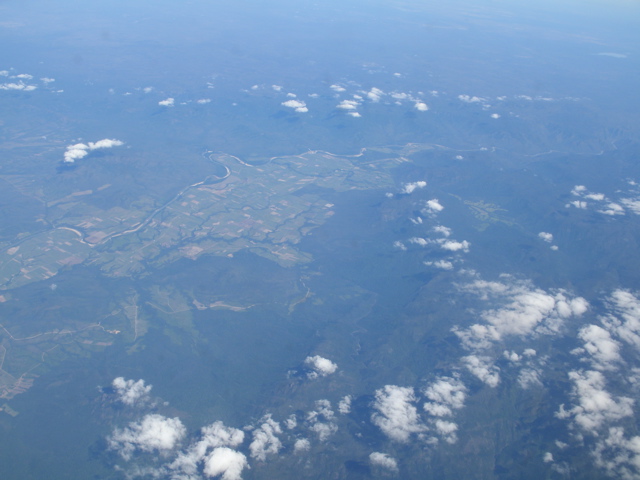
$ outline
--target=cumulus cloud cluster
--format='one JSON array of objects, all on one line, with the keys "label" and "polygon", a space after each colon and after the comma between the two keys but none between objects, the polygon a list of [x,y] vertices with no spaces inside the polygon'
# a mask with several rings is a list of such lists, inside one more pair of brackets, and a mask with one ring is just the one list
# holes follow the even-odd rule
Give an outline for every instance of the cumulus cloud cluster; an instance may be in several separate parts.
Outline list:
[{"label": "cumulus cloud cluster", "polygon": [[[610,199],[603,193],[590,192],[585,185],[575,185],[571,192],[571,194],[579,199],[568,202],[565,207],[573,207],[584,210],[589,208],[591,204],[595,205],[596,212],[610,216],[618,216],[626,214],[625,206],[633,213],[640,214],[640,197],[630,198],[622,198],[619,203]],[[636,196],[639,192],[633,191]]]},{"label": "cumulus cloud cluster", "polygon": [[[476,280],[460,287],[461,290],[473,293],[483,300],[497,303],[496,308],[483,310],[479,317],[484,321],[465,328],[455,327],[451,329],[460,340],[463,347],[472,353],[461,358],[462,365],[473,375],[490,387],[496,387],[500,382],[500,368],[495,364],[496,350],[505,340],[511,337],[522,339],[544,335],[553,335],[558,334],[566,321],[571,318],[580,318],[590,306],[583,297],[573,297],[564,291],[547,292],[541,289],[533,287],[529,282],[518,281],[507,275],[502,275],[502,281]],[[518,381],[521,387],[528,388],[540,384],[540,373],[537,367],[529,362],[520,371]],[[514,352],[505,351],[502,356],[514,364],[519,364],[523,357],[535,357],[535,349],[526,349],[522,356]]]},{"label": "cumulus cloud cluster", "polygon": [[[579,356],[582,361],[589,364],[590,369],[577,369],[569,372],[568,377],[572,384],[572,404],[567,407],[561,405],[556,415],[562,419],[568,419],[576,437],[581,440],[588,436],[596,441],[592,451],[597,465],[603,468],[612,476],[618,478],[640,478],[640,437],[626,435],[624,426],[634,415],[636,391],[625,393],[623,387],[633,387],[638,381],[638,369],[629,367],[622,355],[626,348],[632,355],[626,357],[628,362],[635,358],[640,347],[640,299],[630,291],[619,289],[611,293],[606,301],[607,311],[598,317],[599,323],[586,324],[579,329],[577,337],[582,343],[582,347],[574,349],[572,353]],[[611,391],[607,384],[615,384],[618,394]]]},{"label": "cumulus cloud cluster", "polygon": [[557,333],[566,319],[584,314],[588,308],[588,302],[582,297],[571,297],[567,292],[559,291],[550,293],[532,286],[528,282],[516,281],[508,276],[504,276],[504,282],[492,282],[477,280],[460,288],[465,291],[471,292],[484,299],[494,298],[504,305],[497,308],[484,311],[480,316],[485,323],[476,323],[465,329],[454,328],[454,332],[460,339],[466,348],[472,350],[486,350],[507,336],[527,336],[537,334],[550,334]]},{"label": "cumulus cloud cluster", "polygon": [[[357,109],[362,103],[368,100],[372,103],[377,104],[382,103],[389,104],[388,100],[384,103],[383,99],[391,99],[397,105],[403,105],[404,101],[412,102],[414,109],[420,112],[425,112],[429,110],[429,107],[421,97],[425,95],[421,92],[418,92],[418,96],[408,93],[395,91],[388,93],[377,87],[373,86],[368,90],[357,90],[357,93],[352,94],[350,99],[342,99],[336,108],[346,110],[348,115],[355,117],[361,116]],[[348,91],[345,86],[337,84],[332,84],[329,88],[338,94],[334,96],[339,98],[341,93]]]},{"label": "cumulus cloud cluster", "polygon": [[99,149],[111,148],[116,146],[120,146],[124,144],[122,141],[114,139],[104,139],[96,142],[80,143],[67,146],[67,150],[64,154],[64,163],[73,164],[77,160],[81,159],[88,155],[91,151]]}]

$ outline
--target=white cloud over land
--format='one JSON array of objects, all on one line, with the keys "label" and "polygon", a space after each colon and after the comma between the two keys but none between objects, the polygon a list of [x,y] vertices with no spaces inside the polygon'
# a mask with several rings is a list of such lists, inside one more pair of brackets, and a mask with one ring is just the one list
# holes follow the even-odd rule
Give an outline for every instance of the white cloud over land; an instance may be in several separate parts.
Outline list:
[{"label": "white cloud over land", "polygon": [[300,113],[304,113],[308,112],[308,109],[305,102],[303,101],[297,100],[293,100],[293,99],[281,103],[283,106],[294,109],[296,112]]},{"label": "white cloud over land", "polygon": [[112,385],[116,392],[120,401],[125,404],[131,406],[139,405],[147,402],[149,398],[149,393],[152,389],[152,385],[145,385],[145,381],[141,379],[137,381],[131,380],[126,380],[122,377],[118,377],[113,380]]},{"label": "white cloud over land", "polygon": [[373,423],[379,427],[391,440],[404,443],[408,442],[410,437],[414,433],[419,433],[425,431],[426,427],[421,423],[417,408],[412,404],[416,401],[416,397],[413,388],[409,387],[403,387],[392,385],[387,385],[381,389],[377,390],[375,395],[376,399],[373,406],[376,411],[371,418]]},{"label": "white cloud over land", "polygon": [[156,414],[148,414],[139,422],[131,422],[128,427],[121,430],[117,428],[108,439],[109,447],[117,451],[124,459],[129,460],[135,451],[151,452],[155,451],[162,452],[167,452],[177,447],[179,443],[184,437],[186,433],[186,429],[179,418],[169,418]]},{"label": "white cloud over land", "polygon": [[64,154],[64,162],[70,164],[75,163],[75,161],[83,158],[88,155],[91,151],[99,149],[110,148],[124,145],[124,142],[116,139],[103,139],[96,142],[88,142],[88,144],[80,143],[67,146],[67,150]]},{"label": "white cloud over land", "polygon": [[332,374],[337,370],[338,366],[330,360],[325,358],[318,355],[310,356],[305,359],[305,363],[313,369],[313,371],[308,373],[308,377],[313,379],[319,376],[326,376]]}]

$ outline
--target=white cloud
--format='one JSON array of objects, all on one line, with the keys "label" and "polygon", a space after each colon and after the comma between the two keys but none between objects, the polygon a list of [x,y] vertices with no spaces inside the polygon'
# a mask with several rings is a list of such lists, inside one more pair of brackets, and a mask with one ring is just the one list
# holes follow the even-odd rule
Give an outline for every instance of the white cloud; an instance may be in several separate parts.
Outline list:
[{"label": "white cloud", "polygon": [[573,195],[580,196],[585,192],[587,191],[587,187],[583,185],[575,185],[571,192]]},{"label": "white cloud", "polygon": [[491,363],[490,358],[482,356],[470,355],[471,356],[462,357],[461,360],[467,369],[475,376],[488,386],[495,388],[500,382],[499,368]]},{"label": "white cloud", "polygon": [[522,357],[519,355],[514,351],[509,351],[505,350],[503,353],[503,357],[509,361],[513,363],[517,363],[521,361]]},{"label": "white cloud", "polygon": [[[463,330],[454,327],[454,331],[467,349],[487,349],[494,343],[509,335],[525,336],[535,334],[550,334],[557,333],[566,318],[583,315],[588,308],[588,302],[581,297],[569,298],[565,292],[559,291],[553,294],[533,287],[526,282],[514,282],[510,284],[478,280],[461,288],[479,295],[481,299],[496,298],[507,302],[499,308],[484,311],[481,316],[488,324],[476,324]],[[507,276],[502,278],[511,278]]]},{"label": "white cloud", "polygon": [[310,425],[310,430],[316,433],[321,442],[325,441],[339,429],[334,422],[335,414],[331,407],[331,404],[328,400],[324,399],[316,401],[316,410],[312,411],[307,414],[307,421]]},{"label": "white cloud", "polygon": [[432,266],[444,270],[452,270],[454,267],[453,263],[449,261],[445,260],[437,260],[439,261],[434,261],[424,262],[425,265]]},{"label": "white cloud", "polygon": [[430,244],[431,242],[428,240],[423,238],[417,237],[413,237],[408,240],[410,243],[417,244],[424,247]]},{"label": "white cloud", "polygon": [[439,225],[433,228],[434,232],[439,233],[446,237],[449,237],[453,231],[449,228],[441,225]]},{"label": "white cloud", "polygon": [[241,475],[244,468],[248,466],[245,455],[226,447],[220,447],[213,450],[209,456],[205,459],[203,472],[206,476],[211,477],[221,476],[221,480],[241,480]]},{"label": "white cloud", "polygon": [[340,85],[334,84],[329,87],[334,91],[340,93],[340,92],[344,92],[346,89]]},{"label": "white cloud", "polygon": [[606,197],[605,196],[604,194],[600,193],[594,193],[590,194],[586,194],[585,193],[584,198],[596,201],[604,201]]},{"label": "white cloud", "polygon": [[548,463],[552,462],[554,461],[553,454],[550,452],[546,452],[543,457],[543,462]]},{"label": "white cloud", "polygon": [[429,109],[428,105],[426,103],[422,102],[416,102],[414,106],[418,111],[428,111]]},{"label": "white cloud", "polygon": [[625,198],[620,200],[621,203],[635,214],[640,215],[640,199],[637,199]]},{"label": "white cloud", "polygon": [[425,403],[423,407],[425,411],[434,416],[439,417],[449,416],[453,415],[453,410],[461,409],[464,405],[467,390],[463,383],[456,377],[441,377],[425,390],[424,394],[430,401]]},{"label": "white cloud", "polygon": [[281,103],[282,105],[286,107],[295,109],[295,111],[300,113],[304,113],[308,112],[308,108],[306,107],[306,103],[303,101],[297,100],[293,100],[293,99]]},{"label": "white cloud", "polygon": [[211,99],[209,98],[205,98],[201,99],[198,99],[197,102],[199,104],[207,104],[211,102]]},{"label": "white cloud", "polygon": [[499,119],[500,117],[500,115],[496,113],[494,113],[489,116],[493,119]]},{"label": "white cloud", "polygon": [[470,244],[468,241],[464,240],[460,242],[453,240],[445,240],[440,245],[442,249],[450,251],[458,251],[462,250],[464,253],[469,251]]},{"label": "white cloud", "polygon": [[19,74],[11,77],[12,78],[22,79],[29,80],[33,79],[33,76],[29,74]]},{"label": "white cloud", "polygon": [[202,428],[200,439],[192,443],[186,451],[180,453],[167,468],[175,474],[171,478],[190,478],[197,475],[199,464],[207,459],[208,450],[223,447],[236,447],[243,443],[245,435],[243,431],[235,428],[225,426],[222,422],[219,421]]},{"label": "white cloud", "polygon": [[156,414],[148,414],[139,422],[131,422],[128,427],[121,430],[116,428],[113,433],[108,439],[109,447],[112,449],[117,450],[124,459],[129,460],[136,450],[147,452],[159,451],[160,452],[167,452],[177,447],[179,443],[184,437],[186,433],[186,429],[179,418],[169,418]]},{"label": "white cloud", "polygon": [[627,480],[637,480],[640,476],[640,436],[633,436],[629,438],[625,436],[624,428],[620,427],[612,427],[607,431],[608,435],[604,438],[598,440],[594,453],[596,464],[600,467],[605,469],[608,475],[612,478],[617,478]]},{"label": "white cloud", "polygon": [[602,322],[609,331],[616,334],[619,338],[640,350],[640,300],[631,293],[625,290],[618,289],[613,292],[608,300],[613,312],[602,319]]},{"label": "white cloud", "polygon": [[457,439],[456,432],[458,430],[458,426],[454,422],[446,421],[448,420],[437,419],[434,423],[435,428],[438,433],[443,436],[446,442],[452,444],[456,443]]},{"label": "white cloud", "polygon": [[348,115],[353,117],[356,118],[361,118],[362,116],[359,112],[355,112],[351,111],[347,113]]},{"label": "white cloud", "polygon": [[297,439],[295,443],[294,444],[294,453],[298,453],[308,451],[310,450],[310,443],[308,439]]},{"label": "white cloud", "polygon": [[624,208],[620,205],[616,203],[612,202],[609,202],[604,209],[598,210],[600,214],[601,213],[612,216],[620,215],[624,215],[625,213]]},{"label": "white cloud", "polygon": [[279,85],[272,85],[272,88],[273,90],[278,92],[282,91],[283,87]]},{"label": "white cloud", "polygon": [[317,422],[312,425],[311,430],[317,434],[320,441],[323,442],[325,441],[339,429],[336,424],[331,422],[325,423],[327,422]]},{"label": "white cloud", "polygon": [[343,100],[341,103],[336,106],[336,108],[347,110],[355,110],[359,105],[358,101],[352,100]]},{"label": "white cloud", "polygon": [[378,103],[384,93],[382,90],[375,87],[374,87],[366,94],[368,98],[374,102]]},{"label": "white cloud", "polygon": [[438,199],[432,199],[426,202],[426,208],[429,213],[434,214],[442,211],[445,208],[439,203]]},{"label": "white cloud", "polygon": [[396,241],[393,243],[393,247],[399,249],[406,252],[407,248],[401,241]]},{"label": "white cloud", "polygon": [[114,389],[115,389],[120,401],[125,404],[131,406],[145,404],[149,399],[149,393],[152,389],[152,385],[145,385],[145,381],[141,379],[137,381],[131,380],[126,380],[122,377],[118,377],[113,380],[112,385]]},{"label": "white cloud", "polygon": [[393,458],[386,454],[379,452],[372,452],[369,456],[370,463],[374,466],[381,467],[385,469],[390,470],[394,472],[398,471],[397,461]]},{"label": "white cloud", "polygon": [[596,325],[588,325],[579,330],[578,337],[585,342],[584,349],[591,355],[594,366],[597,370],[610,370],[615,368],[617,363],[621,362],[621,358],[619,352],[620,344],[612,338],[608,331]]},{"label": "white cloud", "polygon": [[414,191],[419,188],[424,188],[428,185],[426,181],[415,181],[417,182],[412,182],[404,184],[402,190],[401,188],[401,193],[407,194],[411,194]]},{"label": "white cloud", "polygon": [[586,209],[588,204],[586,203],[588,202],[581,201],[575,200],[577,201],[573,201],[567,204],[567,207],[572,206],[573,206],[579,209]]},{"label": "white cloud", "polygon": [[338,404],[338,411],[342,414],[349,414],[351,410],[352,397],[350,395],[346,395],[346,396],[342,398]]},{"label": "white cloud", "polygon": [[114,139],[103,139],[94,143],[89,141],[88,148],[91,150],[106,148],[111,148],[115,146],[123,146],[124,142]]},{"label": "white cloud", "polygon": [[401,387],[393,385],[386,385],[384,388],[377,390],[375,395],[376,399],[372,407],[377,411],[372,414],[371,420],[376,425],[392,440],[405,443],[409,440],[411,434],[423,432],[426,428],[421,422],[416,407],[412,404],[416,399],[413,388],[407,387]]},{"label": "white cloud", "polygon": [[251,453],[251,457],[261,461],[265,461],[267,454],[277,454],[282,447],[282,443],[276,435],[282,433],[279,423],[273,420],[269,414],[261,419],[261,424],[253,432],[253,440],[249,447]]},{"label": "white cloud", "polygon": [[284,422],[286,428],[290,430],[296,428],[297,424],[297,418],[295,414],[291,414]]},{"label": "white cloud", "polygon": [[486,101],[486,99],[481,97],[465,95],[458,95],[458,99],[466,103],[481,103]]},{"label": "white cloud", "polygon": [[545,232],[540,232],[538,235],[539,238],[546,242],[551,243],[553,240],[553,236],[551,233]]},{"label": "white cloud", "polygon": [[562,404],[557,414],[558,418],[572,418],[575,425],[584,431],[593,435],[598,435],[598,431],[602,426],[619,419],[633,415],[633,398],[621,396],[616,399],[610,393],[605,390],[605,378],[600,371],[573,371],[568,373],[570,379],[574,384],[572,394],[577,404],[569,410],[565,410]]},{"label": "white cloud", "polygon": [[88,144],[80,143],[68,146],[66,151],[64,154],[64,163],[73,163],[77,160],[81,159],[88,155],[89,151],[106,148],[111,148],[115,146],[120,146],[124,144],[122,141],[114,139],[103,139],[94,143],[90,141]]},{"label": "white cloud", "polygon": [[21,81],[18,83],[8,83],[0,84],[0,90],[11,90],[28,91],[32,91],[38,88],[34,85],[29,85],[25,84]]},{"label": "white cloud", "polygon": [[292,98],[297,98],[297,95],[293,93],[290,93],[290,92],[286,94],[287,97]]},{"label": "white cloud", "polygon": [[542,385],[540,378],[540,373],[538,369],[532,368],[523,368],[519,373],[517,380],[522,389],[527,389],[533,387]]},{"label": "white cloud", "polygon": [[81,159],[87,155],[88,155],[88,146],[84,144],[80,143],[78,144],[67,146],[67,150],[64,154],[64,163],[73,163],[77,160]]},{"label": "white cloud", "polygon": [[162,106],[173,107],[175,102],[175,99],[171,97],[170,97],[166,99],[158,102],[158,105]]},{"label": "white cloud", "polygon": [[313,379],[319,376],[326,376],[332,374],[337,370],[338,366],[331,361],[318,355],[310,356],[305,359],[305,364],[309,365],[313,370],[312,372],[309,372],[308,377]]},{"label": "white cloud", "polygon": [[56,79],[52,78],[44,77],[40,79],[43,83],[48,84],[56,81],[54,80]]}]

